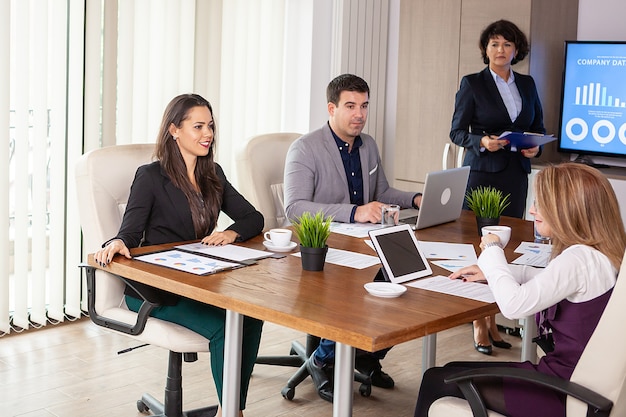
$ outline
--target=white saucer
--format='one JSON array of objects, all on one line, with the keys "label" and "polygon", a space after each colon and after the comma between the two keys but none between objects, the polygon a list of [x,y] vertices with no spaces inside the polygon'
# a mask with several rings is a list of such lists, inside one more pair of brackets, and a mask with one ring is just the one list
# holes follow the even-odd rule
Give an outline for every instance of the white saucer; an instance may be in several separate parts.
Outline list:
[{"label": "white saucer", "polygon": [[408,290],[405,286],[398,284],[386,282],[371,282],[365,284],[364,287],[369,293],[377,297],[392,298],[398,297]]},{"label": "white saucer", "polygon": [[292,241],[286,246],[276,246],[271,243],[271,241],[265,240],[264,242],[263,240],[263,245],[269,250],[275,252],[289,252],[293,250],[297,245],[296,243]]}]

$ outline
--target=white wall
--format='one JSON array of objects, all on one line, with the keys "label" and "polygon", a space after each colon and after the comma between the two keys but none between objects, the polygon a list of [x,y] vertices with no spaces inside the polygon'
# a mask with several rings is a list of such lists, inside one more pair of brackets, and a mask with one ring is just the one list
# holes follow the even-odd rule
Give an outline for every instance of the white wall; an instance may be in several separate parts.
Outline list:
[{"label": "white wall", "polygon": [[578,40],[593,40],[622,41],[626,41],[626,25],[624,25],[624,17],[626,14],[626,2],[623,0],[579,0],[578,35]]}]

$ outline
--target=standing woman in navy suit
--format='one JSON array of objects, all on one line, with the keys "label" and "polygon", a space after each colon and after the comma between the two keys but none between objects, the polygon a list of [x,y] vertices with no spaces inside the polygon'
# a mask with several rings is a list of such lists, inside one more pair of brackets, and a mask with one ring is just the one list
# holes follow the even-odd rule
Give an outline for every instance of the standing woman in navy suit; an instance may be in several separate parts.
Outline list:
[{"label": "standing woman in navy suit", "polygon": [[[471,167],[467,190],[483,186],[492,186],[509,195],[511,203],[504,211],[502,215],[523,218],[525,209],[529,174],[531,170],[530,158],[539,156],[541,148],[513,149],[507,140],[497,138],[505,131],[545,133],[542,108],[533,77],[512,71],[511,66],[524,59],[529,51],[529,44],[526,36],[514,23],[501,19],[487,26],[480,35],[479,45],[484,63],[488,65],[482,72],[463,76],[455,101],[455,109],[451,125],[450,137],[453,143],[466,149],[463,165]],[[498,347],[510,348],[510,344],[503,342],[498,334],[494,317],[474,321],[474,343],[477,351],[490,355],[492,350],[490,340]]]},{"label": "standing woman in navy suit", "polygon": [[[210,103],[198,94],[182,94],[171,100],[164,113],[155,149],[156,161],[138,168],[132,186],[120,230],[116,236],[103,244],[103,248],[94,254],[95,261],[106,267],[116,253],[131,258],[129,248],[158,244],[201,239],[202,244],[219,246],[247,240],[259,234],[264,226],[263,216],[230,184],[220,166],[214,161],[215,135],[216,128]],[[149,315],[163,320],[176,323],[200,334],[210,341],[211,369],[220,404],[222,400],[225,330],[225,310],[217,307],[138,283],[134,283],[132,288],[127,285],[125,301],[129,309],[137,312],[144,298],[159,305]],[[240,398],[240,410],[245,409],[248,387],[259,347],[263,321],[244,316],[243,329]],[[220,232],[216,228],[220,212],[224,212],[235,222]],[[216,416],[221,416],[221,406]]]}]

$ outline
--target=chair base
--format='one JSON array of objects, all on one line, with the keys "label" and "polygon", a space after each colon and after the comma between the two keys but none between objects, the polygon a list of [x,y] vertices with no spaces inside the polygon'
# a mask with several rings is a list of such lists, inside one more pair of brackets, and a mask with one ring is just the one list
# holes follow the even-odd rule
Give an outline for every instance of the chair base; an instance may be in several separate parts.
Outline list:
[{"label": "chair base", "polygon": [[187,417],[214,417],[217,413],[218,409],[217,405],[192,410],[182,411],[180,414],[172,416],[164,413],[164,404],[148,393],[142,395],[141,399],[137,401],[137,409],[144,414],[151,410],[155,417],[172,417],[176,416]]},{"label": "chair base", "polygon": [[[185,411],[182,410],[182,369],[183,353],[169,351],[168,371],[165,390],[165,401],[161,402],[149,394],[143,394],[141,399],[137,401],[137,410],[143,413],[150,411],[157,417],[213,417],[217,414],[218,406],[215,405],[197,409]],[[185,354],[187,361],[193,361],[197,359],[197,355],[189,355]]]},{"label": "chair base", "polygon": [[[281,391],[281,395],[288,400],[293,400],[295,393],[295,388],[309,376],[305,363],[308,358],[315,350],[319,344],[321,338],[310,335],[306,336],[306,347],[296,341],[292,342],[291,348],[289,356],[259,356],[254,363],[261,364],[279,366],[290,366],[299,368],[293,376],[288,380],[287,384]],[[360,383],[359,391],[362,396],[367,397],[371,396],[371,381],[370,377],[355,371],[354,376],[354,381]]]}]

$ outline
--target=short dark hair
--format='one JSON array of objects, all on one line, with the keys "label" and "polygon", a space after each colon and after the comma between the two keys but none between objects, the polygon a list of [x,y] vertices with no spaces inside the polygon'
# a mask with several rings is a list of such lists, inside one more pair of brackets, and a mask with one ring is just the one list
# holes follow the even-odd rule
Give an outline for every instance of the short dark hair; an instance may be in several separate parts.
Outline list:
[{"label": "short dark hair", "polygon": [[327,95],[327,102],[331,102],[336,105],[338,104],[340,95],[342,91],[354,91],[362,93],[367,93],[369,97],[369,86],[365,80],[353,74],[342,74],[333,79],[328,85],[326,93]]},{"label": "short dark hair", "polygon": [[506,40],[514,43],[517,50],[517,54],[510,63],[513,65],[523,60],[528,54],[530,49],[528,40],[525,34],[512,22],[505,20],[499,20],[487,26],[480,35],[479,46],[484,63],[489,65],[489,59],[487,56],[486,51],[489,40],[501,35]]}]

